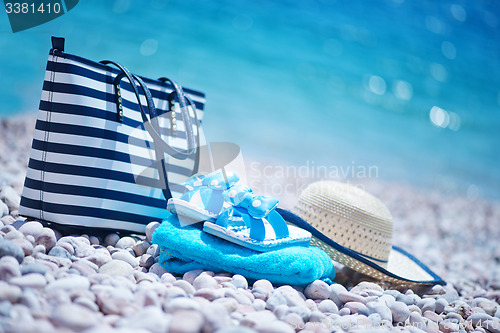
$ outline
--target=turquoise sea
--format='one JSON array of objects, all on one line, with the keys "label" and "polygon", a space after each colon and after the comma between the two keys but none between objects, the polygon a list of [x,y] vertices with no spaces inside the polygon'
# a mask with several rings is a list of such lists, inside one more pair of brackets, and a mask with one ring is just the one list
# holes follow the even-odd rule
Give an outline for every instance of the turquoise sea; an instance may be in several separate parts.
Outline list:
[{"label": "turquoise sea", "polygon": [[94,60],[111,59],[121,62],[134,72],[149,77],[169,76],[185,86],[205,91],[207,95],[205,133],[209,141],[230,141],[240,145],[244,155],[265,164],[306,166],[315,170],[357,171],[346,176],[353,178],[362,177],[357,172],[365,168],[377,169],[370,177],[477,197],[500,199],[500,2],[493,0],[365,0],[244,1],[240,0],[207,1],[199,0],[81,0],[76,7],[61,17],[38,27],[12,34],[5,11],[0,12],[0,115],[4,117],[37,111],[51,34],[66,37],[66,51]]}]

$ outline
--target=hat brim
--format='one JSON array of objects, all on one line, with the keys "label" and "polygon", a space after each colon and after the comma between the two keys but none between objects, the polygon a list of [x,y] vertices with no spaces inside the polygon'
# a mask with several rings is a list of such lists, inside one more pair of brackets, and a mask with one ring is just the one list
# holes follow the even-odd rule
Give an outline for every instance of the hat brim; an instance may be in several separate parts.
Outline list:
[{"label": "hat brim", "polygon": [[276,211],[288,222],[308,231],[313,235],[311,243],[325,251],[333,260],[364,274],[380,280],[399,284],[412,285],[416,284],[423,285],[446,284],[446,282],[416,258],[399,247],[392,246],[387,263],[382,264],[378,264],[357,252],[343,246],[334,241],[315,228],[305,220],[293,213],[283,209],[277,208]]}]

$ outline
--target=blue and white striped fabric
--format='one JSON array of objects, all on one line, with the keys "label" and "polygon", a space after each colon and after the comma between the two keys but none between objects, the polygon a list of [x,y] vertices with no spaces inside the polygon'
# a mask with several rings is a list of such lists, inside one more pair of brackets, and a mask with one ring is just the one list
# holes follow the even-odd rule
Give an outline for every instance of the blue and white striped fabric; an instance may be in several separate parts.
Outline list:
[{"label": "blue and white striped fabric", "polygon": [[[156,168],[156,159],[153,141],[143,124],[137,99],[129,82],[123,79],[120,86],[123,109],[123,122],[118,121],[113,80],[120,72],[110,67],[56,50],[51,50],[48,61],[29,163],[19,213],[25,216],[69,226],[100,228],[136,232],[144,232],[146,224],[154,220],[161,220],[169,215]],[[179,149],[188,149],[185,128],[177,103],[175,115],[169,109],[167,97],[173,90],[172,85],[161,81],[143,78],[152,95],[157,111],[162,138],[172,147]],[[183,192],[182,184],[193,172],[196,157],[180,161],[166,155],[170,190],[175,198]],[[184,88],[184,93],[194,101],[197,109],[189,108],[194,133],[200,135],[198,123],[194,114],[196,112],[198,121],[202,120],[205,94]],[[142,105],[146,105],[146,99],[141,95]],[[173,118],[177,119],[177,127],[173,126]]]}]

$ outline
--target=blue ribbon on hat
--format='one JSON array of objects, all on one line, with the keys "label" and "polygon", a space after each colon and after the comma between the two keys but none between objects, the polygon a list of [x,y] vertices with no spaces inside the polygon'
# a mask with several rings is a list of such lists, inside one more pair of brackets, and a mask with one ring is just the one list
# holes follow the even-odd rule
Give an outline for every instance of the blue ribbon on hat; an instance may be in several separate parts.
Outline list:
[{"label": "blue ribbon on hat", "polygon": [[289,236],[288,226],[280,214],[274,211],[280,201],[274,197],[268,196],[254,195],[251,189],[245,186],[239,185],[235,185],[222,193],[226,201],[233,204],[222,211],[217,219],[216,224],[226,228],[231,220],[238,216],[242,218],[246,227],[250,228],[250,238],[260,241],[264,240],[266,235],[264,219],[273,227],[277,239],[285,238]]},{"label": "blue ribbon on hat", "polygon": [[184,185],[188,191],[182,195],[180,199],[181,199],[194,204],[193,199],[197,199],[197,205],[201,208],[218,215],[223,206],[224,201],[223,192],[230,188],[239,181],[239,176],[232,172],[226,173],[221,171],[216,173],[212,173],[207,175],[198,174],[194,175],[187,179]]}]

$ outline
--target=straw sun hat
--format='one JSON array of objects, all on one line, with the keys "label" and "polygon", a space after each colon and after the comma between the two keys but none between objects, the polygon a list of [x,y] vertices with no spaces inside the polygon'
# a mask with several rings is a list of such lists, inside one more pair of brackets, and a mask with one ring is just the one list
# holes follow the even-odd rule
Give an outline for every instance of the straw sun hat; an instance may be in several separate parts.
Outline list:
[{"label": "straw sun hat", "polygon": [[346,184],[330,181],[324,181],[311,184],[304,190],[292,212],[279,211],[287,221],[307,230],[313,235],[311,243],[325,251],[333,260],[364,274],[384,281],[402,284],[446,284],[443,280],[418,260],[403,250],[392,245],[393,231],[393,226],[391,214],[383,203],[375,197],[360,189]]}]

